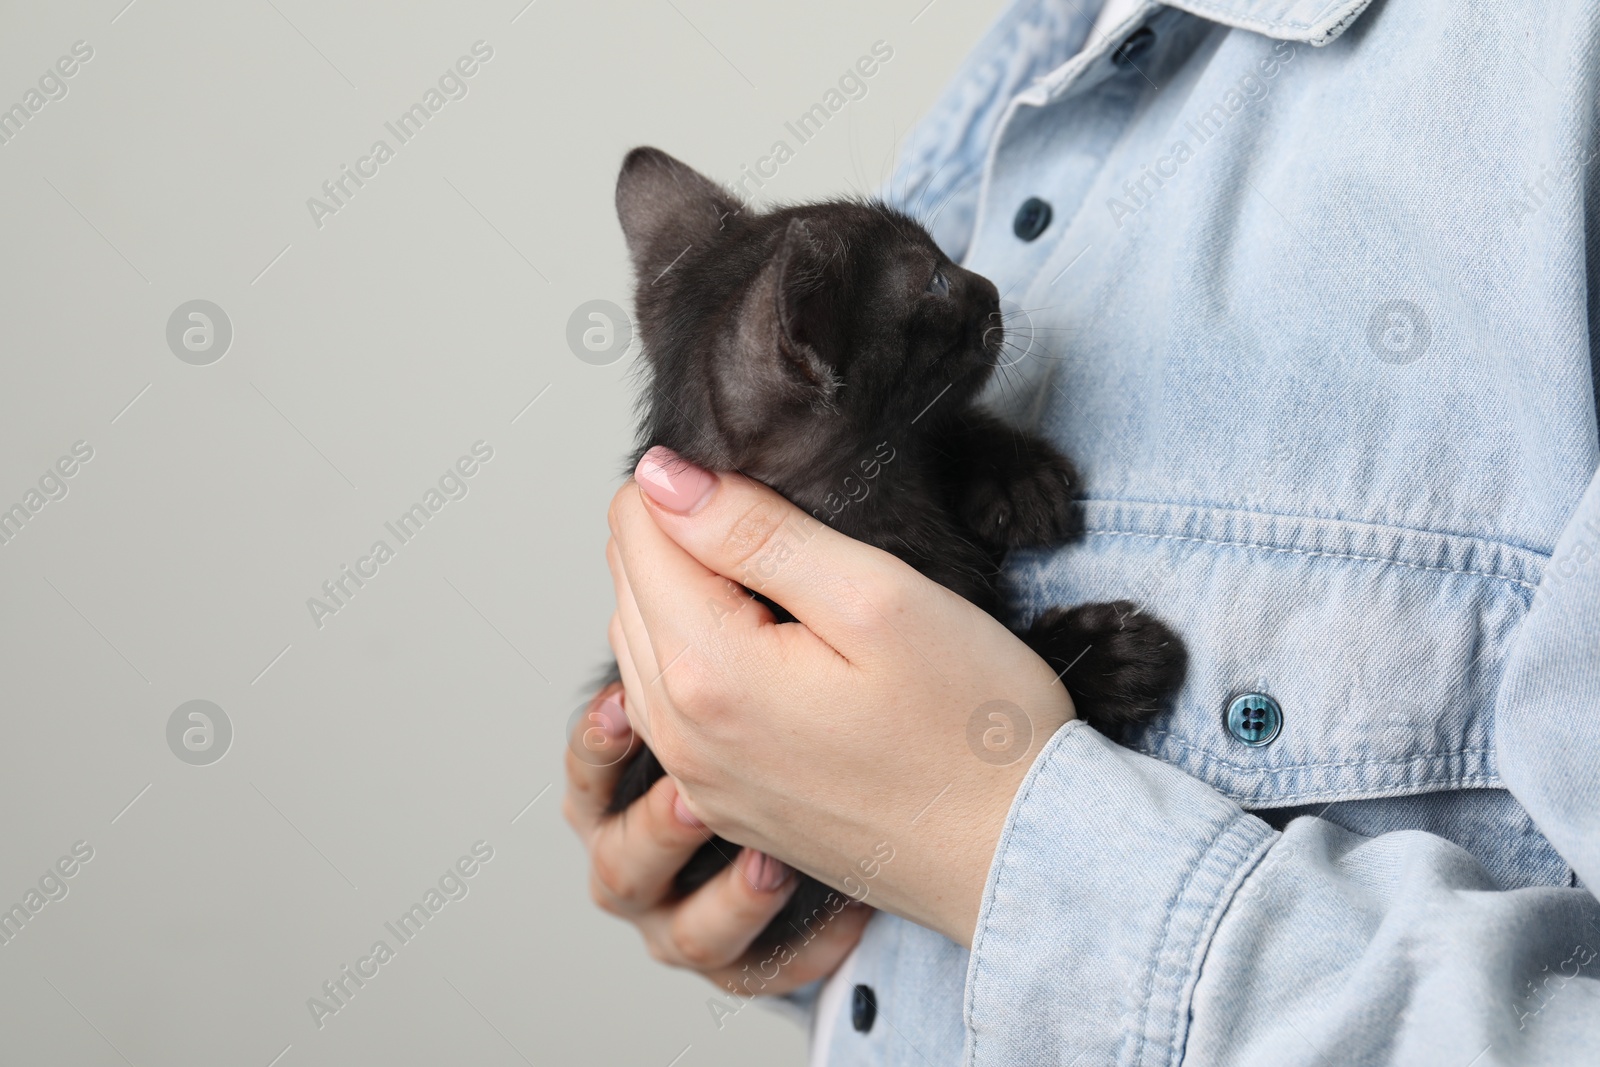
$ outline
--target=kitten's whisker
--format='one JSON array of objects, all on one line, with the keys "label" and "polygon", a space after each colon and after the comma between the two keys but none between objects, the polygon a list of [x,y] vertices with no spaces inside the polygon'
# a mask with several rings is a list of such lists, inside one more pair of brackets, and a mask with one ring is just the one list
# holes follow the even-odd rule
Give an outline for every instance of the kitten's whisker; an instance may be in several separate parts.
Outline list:
[{"label": "kitten's whisker", "polygon": [[[862,197],[859,203],[879,213],[910,245],[918,243],[902,228],[892,209],[881,201],[861,193],[847,177],[845,182]],[[840,239],[841,249],[843,246],[842,235]],[[911,220],[915,226],[915,220]]]},{"label": "kitten's whisker", "polygon": [[1016,392],[1016,387],[1007,372],[1011,370],[1011,364],[1003,364],[998,367],[1000,373],[998,378],[1002,392],[1008,394],[1013,403],[1020,403],[1020,395]]},{"label": "kitten's whisker", "polygon": [[852,169],[862,186],[868,186],[872,184],[864,173],[858,155],[853,115],[852,114],[847,134],[848,145]]},{"label": "kitten's whisker", "polygon": [[880,166],[876,183],[881,187],[887,182],[889,195],[893,199],[893,172],[892,165],[895,148],[898,142],[897,124],[895,120],[891,119],[891,133],[890,146]]},{"label": "kitten's whisker", "polygon": [[1081,327],[1040,325],[1032,322],[1025,312],[1011,312],[1006,309],[990,313],[989,318],[999,317],[1003,320],[1008,317],[1012,317],[1019,329],[1025,325],[1028,330],[1078,333],[1082,331]]},{"label": "kitten's whisker", "polygon": [[[890,197],[895,203],[902,203],[909,192],[910,174],[904,175],[904,179],[907,184],[896,196],[894,185],[896,175],[895,161],[899,144],[897,124],[891,120],[892,138],[887,161]],[[916,143],[921,131],[914,123],[912,131],[911,143],[903,159],[915,159]]]},{"label": "kitten's whisker", "polygon": [[1067,357],[1063,357],[1035,338],[1025,350],[1018,346],[1018,350],[1024,355],[1033,355],[1037,358],[1048,359],[1056,361],[1062,361]]},{"label": "kitten's whisker", "polygon": [[1000,326],[1010,329],[1012,333],[1026,335],[1045,333],[1075,335],[1080,334],[1084,331],[1071,327],[1057,327],[1039,326],[1031,323],[1021,324],[1013,322],[1009,326],[1003,321]]},{"label": "kitten's whisker", "polygon": [[1070,360],[1075,357],[1064,357],[1036,337],[1030,338],[1026,344],[1009,337],[1001,342],[1004,349],[1017,353],[1018,361],[1031,355],[1036,358],[1047,359],[1060,362]]},{"label": "kitten's whisker", "polygon": [[973,184],[979,176],[975,176],[957,184],[939,207],[929,218],[928,223],[930,227],[936,221],[943,211],[953,200],[957,194],[965,190],[965,188]]},{"label": "kitten's whisker", "polygon": [[945,160],[933,174],[929,176],[923,184],[911,213],[915,216],[922,210],[923,201],[944,169],[954,160],[953,154]]}]

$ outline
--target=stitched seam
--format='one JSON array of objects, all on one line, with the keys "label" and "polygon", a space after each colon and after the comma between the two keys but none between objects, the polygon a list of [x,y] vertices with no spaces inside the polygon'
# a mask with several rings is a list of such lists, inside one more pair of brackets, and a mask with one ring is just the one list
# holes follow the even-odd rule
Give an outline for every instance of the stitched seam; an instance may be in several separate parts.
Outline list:
[{"label": "stitched seam", "polygon": [[[1194,922],[1191,935],[1185,944],[1185,966],[1181,975],[1174,978],[1171,1017],[1168,1023],[1170,1046],[1167,1061],[1171,1067],[1182,1064],[1189,1035],[1194,993],[1199,975],[1223,915],[1250,871],[1254,870],[1279,834],[1264,826],[1266,836],[1252,841],[1252,828],[1258,821],[1242,809],[1229,819],[1202,861],[1215,884],[1215,891],[1207,894],[1209,902],[1204,914]],[[1187,895],[1203,865],[1197,864],[1185,881],[1184,890]],[[1196,898],[1190,905],[1198,907],[1199,902]]]},{"label": "stitched seam", "polygon": [[1170,534],[1153,534],[1103,529],[1090,529],[1083,531],[1089,536],[1115,536],[1209,544],[1221,547],[1232,547],[1305,556],[1379,563],[1425,571],[1475,576],[1512,583],[1532,591],[1538,588],[1534,584],[1518,578],[1482,571],[1435,566],[1365,555],[1317,551],[1244,542],[1192,537]]},{"label": "stitched seam", "polygon": [[1140,1011],[1139,1039],[1135,1048],[1134,1063],[1141,1062],[1147,1045],[1154,997],[1153,986],[1167,950],[1173,920],[1178,902],[1197,872],[1231,824],[1231,820],[1224,820],[1218,826],[1212,837],[1198,850],[1194,863],[1189,866],[1187,874],[1173,889],[1166,902],[1163,924],[1154,957],[1146,971],[1144,1002]]},{"label": "stitched seam", "polygon": [[[1406,784],[1393,784],[1377,789],[1325,788],[1304,788],[1285,793],[1264,793],[1259,790],[1235,789],[1213,784],[1214,788],[1236,803],[1249,806],[1249,810],[1271,809],[1320,803],[1346,803],[1358,801],[1400,799],[1432,795],[1443,792],[1504,788],[1496,777],[1474,773],[1468,776]],[[1267,783],[1276,788],[1278,783]]]},{"label": "stitched seam", "polygon": [[[1237,854],[1240,861],[1235,868],[1231,881],[1225,882],[1213,901],[1208,917],[1197,929],[1195,943],[1196,953],[1193,968],[1186,977],[1184,994],[1181,1000],[1186,1015],[1192,1017],[1194,996],[1224,916],[1232,907],[1245,882],[1261,867],[1267,855],[1283,836],[1281,832],[1268,829],[1267,834],[1251,844],[1246,833],[1240,829],[1241,844]],[[1180,1040],[1175,1040],[1171,1065],[1182,1064],[1192,1030],[1190,1019],[1185,1019]],[[1240,817],[1229,824],[1229,830],[1236,828],[1250,816],[1242,812]]]},{"label": "stitched seam", "polygon": [[[1197,15],[1203,13],[1215,16],[1212,20],[1227,25],[1235,25],[1241,28],[1281,29],[1288,28],[1308,32],[1316,28],[1321,20],[1348,0],[1331,0],[1310,21],[1302,22],[1286,19],[1271,21],[1254,16],[1243,15],[1203,0],[1186,0]],[[1351,17],[1364,9],[1367,4],[1358,4]],[[1331,35],[1331,31],[1318,38],[1323,39]],[[1230,24],[1227,19],[1237,20]],[[1349,22],[1348,16],[1344,21]]]},{"label": "stitched seam", "polygon": [[1150,732],[1160,741],[1169,742],[1187,751],[1198,752],[1206,758],[1233,770],[1275,776],[1307,770],[1357,766],[1383,766],[1433,762],[1457,757],[1491,755],[1496,751],[1493,747],[1457,749],[1447,753],[1383,759],[1367,758],[1316,763],[1305,763],[1276,767],[1256,767],[1232,762],[1205,749],[1184,740],[1174,733],[1151,728]]},{"label": "stitched seam", "polygon": [[1244,15],[1198,0],[1184,0],[1185,9],[1219,24],[1260,33],[1265,36],[1272,36],[1272,31],[1293,30],[1303,32],[1312,29],[1311,24],[1296,22],[1287,19],[1274,22],[1254,16]]},{"label": "stitched seam", "polygon": [[1489,549],[1513,554],[1530,566],[1543,566],[1549,562],[1552,552],[1514,542],[1494,539],[1475,534],[1311,513],[1274,511],[1229,501],[1218,504],[1183,503],[1166,500],[1085,495],[1077,499],[1083,504],[1101,510],[1147,509],[1158,513],[1183,517],[1200,516],[1230,520],[1237,518],[1281,520],[1299,525],[1326,526],[1339,530],[1367,531],[1410,538],[1423,538],[1450,546],[1455,549]]},{"label": "stitched seam", "polygon": [[1337,37],[1365,10],[1365,4],[1354,7],[1348,11],[1343,18],[1331,24],[1324,32],[1319,39],[1325,44]]}]

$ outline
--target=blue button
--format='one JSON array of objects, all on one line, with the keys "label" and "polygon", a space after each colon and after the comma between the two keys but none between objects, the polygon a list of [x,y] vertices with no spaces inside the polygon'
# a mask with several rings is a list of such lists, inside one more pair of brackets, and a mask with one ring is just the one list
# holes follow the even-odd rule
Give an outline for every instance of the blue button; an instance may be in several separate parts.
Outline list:
[{"label": "blue button", "polygon": [[1226,714],[1226,727],[1239,742],[1251,747],[1260,747],[1270,744],[1280,733],[1283,721],[1282,710],[1274,699],[1264,694],[1252,693],[1234,698],[1229,705]]},{"label": "blue button", "polygon": [[855,1030],[864,1034],[870,1032],[874,1024],[877,1012],[875,993],[870,987],[864,984],[857,984],[852,991],[852,1025]]},{"label": "blue button", "polygon": [[1024,241],[1033,241],[1049,226],[1053,212],[1049,203],[1036,197],[1030,197],[1022,204],[1014,219],[1013,226],[1014,234]]}]

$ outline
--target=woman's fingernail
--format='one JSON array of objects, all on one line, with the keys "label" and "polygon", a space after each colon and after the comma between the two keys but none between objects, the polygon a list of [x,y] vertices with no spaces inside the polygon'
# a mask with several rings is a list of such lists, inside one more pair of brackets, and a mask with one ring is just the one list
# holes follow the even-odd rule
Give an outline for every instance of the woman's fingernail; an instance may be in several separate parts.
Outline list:
[{"label": "woman's fingernail", "polygon": [[594,712],[598,715],[602,731],[609,737],[617,738],[627,733],[630,727],[622,702],[622,695],[620,690],[601,699]]},{"label": "woman's fingernail", "polygon": [[710,496],[717,484],[716,475],[684,459],[663,446],[654,446],[642,457],[636,468],[635,479],[647,495],[660,506],[679,513],[692,514]]},{"label": "woman's fingernail", "polygon": [[753,859],[746,861],[746,872],[753,887],[759,891],[768,892],[776,890],[785,884],[793,872],[787,865],[764,853],[753,852]]},{"label": "woman's fingernail", "polygon": [[678,820],[685,825],[697,828],[702,828],[706,825],[688,809],[683,800],[682,795],[677,795],[673,803],[673,811]]}]

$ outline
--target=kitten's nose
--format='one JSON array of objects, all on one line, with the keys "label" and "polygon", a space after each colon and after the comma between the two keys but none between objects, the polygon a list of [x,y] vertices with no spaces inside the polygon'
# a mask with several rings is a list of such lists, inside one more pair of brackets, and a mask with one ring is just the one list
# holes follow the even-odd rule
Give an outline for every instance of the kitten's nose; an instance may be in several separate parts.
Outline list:
[{"label": "kitten's nose", "polygon": [[998,291],[992,282],[980,275],[972,274],[972,303],[980,333],[980,346],[992,355],[998,352],[1004,338],[1001,308]]}]

